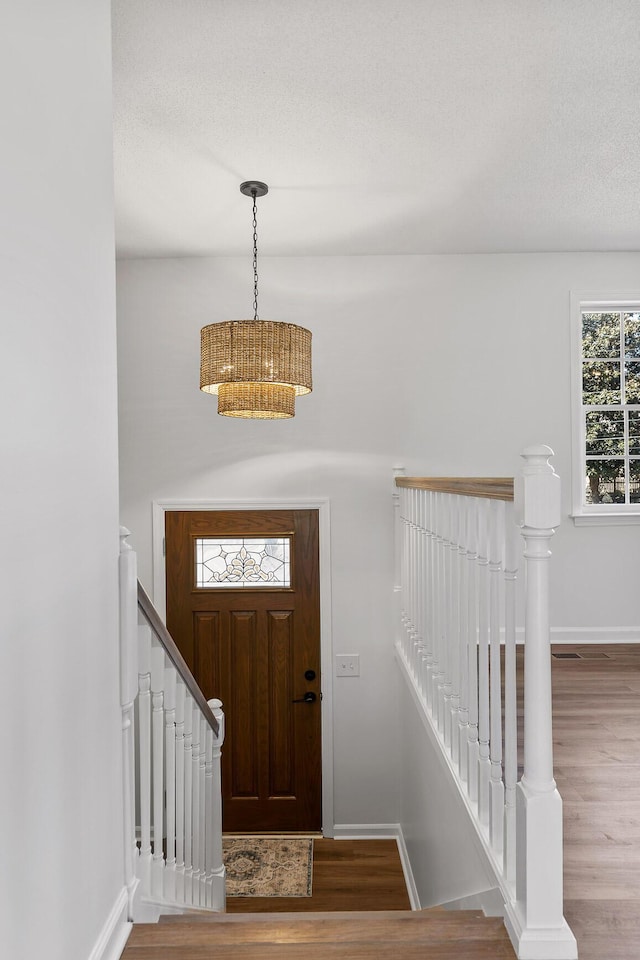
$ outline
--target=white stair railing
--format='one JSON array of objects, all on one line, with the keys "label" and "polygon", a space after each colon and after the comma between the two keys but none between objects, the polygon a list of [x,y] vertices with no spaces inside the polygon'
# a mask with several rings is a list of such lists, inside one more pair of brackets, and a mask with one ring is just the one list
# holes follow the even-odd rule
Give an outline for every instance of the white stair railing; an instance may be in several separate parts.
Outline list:
[{"label": "white stair railing", "polygon": [[[550,638],[548,608],[549,543],[560,521],[560,485],[549,459],[553,453],[548,446],[525,449],[522,475],[516,479],[406,478],[396,474],[396,589],[400,627],[396,643],[398,659],[419,707],[431,726],[483,845],[505,904],[505,922],[518,957],[524,960],[571,960],[577,956],[576,941],[563,916],[562,861],[562,802],[553,777]],[[524,708],[523,777],[517,782],[519,748],[518,737],[516,671],[516,584],[519,556],[524,558]]]},{"label": "white stair railing", "polygon": [[225,909],[225,872],[222,857],[222,814],[220,758],[224,734],[224,717],[220,700],[206,701],[170,635],[136,577],[136,554],[126,542],[129,531],[121,527],[120,579],[121,617],[120,623],[125,853],[126,886],[129,892],[129,920],[152,920],[165,908],[188,908],[221,911]]}]

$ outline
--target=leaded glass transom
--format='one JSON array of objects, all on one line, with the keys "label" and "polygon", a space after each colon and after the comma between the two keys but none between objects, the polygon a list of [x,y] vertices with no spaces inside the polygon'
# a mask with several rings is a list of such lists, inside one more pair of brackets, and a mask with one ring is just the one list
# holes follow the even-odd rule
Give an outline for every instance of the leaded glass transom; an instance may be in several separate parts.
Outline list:
[{"label": "leaded glass transom", "polygon": [[262,586],[290,588],[290,537],[260,538],[239,537],[235,538],[197,538],[195,542],[196,552],[196,588],[253,588]]}]

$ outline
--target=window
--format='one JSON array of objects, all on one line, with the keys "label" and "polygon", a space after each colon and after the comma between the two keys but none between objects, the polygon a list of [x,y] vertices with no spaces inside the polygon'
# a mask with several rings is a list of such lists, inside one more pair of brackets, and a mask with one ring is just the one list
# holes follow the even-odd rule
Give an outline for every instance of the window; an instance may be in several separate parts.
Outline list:
[{"label": "window", "polygon": [[272,587],[287,588],[291,587],[290,574],[290,537],[260,538],[237,537],[233,538],[195,538],[195,588],[241,588]]},{"label": "window", "polygon": [[575,312],[574,362],[575,388],[574,412],[576,440],[574,454],[574,519],[620,518],[617,522],[640,514],[640,299],[635,302],[580,301]]}]

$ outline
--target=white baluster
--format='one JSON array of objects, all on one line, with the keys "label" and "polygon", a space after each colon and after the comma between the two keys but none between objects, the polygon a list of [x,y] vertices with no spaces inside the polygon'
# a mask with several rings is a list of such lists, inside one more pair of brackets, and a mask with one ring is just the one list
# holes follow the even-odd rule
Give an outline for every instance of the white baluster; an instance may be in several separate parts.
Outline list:
[{"label": "white baluster", "polygon": [[166,837],[166,854],[164,884],[164,899],[174,901],[176,897],[176,743],[176,670],[171,662],[165,668],[164,690],[165,722],[165,771]]},{"label": "white baluster", "polygon": [[405,545],[405,583],[406,587],[405,608],[405,651],[407,663],[411,671],[413,642],[412,616],[412,589],[411,536],[410,508],[411,502],[411,490],[406,488],[403,492],[404,509]]},{"label": "white baluster", "polygon": [[421,581],[418,517],[418,489],[412,491],[412,537],[413,545],[414,587],[413,591],[414,601],[414,673],[418,687],[420,688],[420,670],[422,661],[423,639],[420,627]]},{"label": "white baluster", "polygon": [[412,665],[414,630],[413,612],[414,590],[413,538],[412,521],[412,490],[407,488],[406,495],[406,525],[407,547],[407,620],[408,654],[410,667]]},{"label": "white baluster", "polygon": [[452,557],[451,547],[453,518],[452,513],[452,497],[445,493],[443,500],[443,600],[442,608],[443,616],[444,681],[443,686],[444,714],[444,728],[443,733],[445,746],[451,753],[452,729],[451,715],[453,647],[452,636],[452,614],[453,598],[451,561]]},{"label": "white baluster", "polygon": [[138,866],[142,894],[151,895],[151,864],[152,860],[151,839],[151,656],[151,631],[145,620],[138,627],[138,664],[139,675],[138,690],[138,738],[140,833],[141,842]]},{"label": "white baluster", "polygon": [[432,646],[432,656],[429,699],[431,714],[437,726],[438,718],[438,681],[440,670],[440,648],[438,632],[439,628],[438,605],[439,601],[437,523],[437,503],[435,491],[429,491],[429,569],[430,619],[430,627]]},{"label": "white baluster", "polygon": [[193,736],[194,706],[192,697],[187,693],[185,697],[184,712],[184,860],[185,864],[184,875],[185,903],[194,904],[193,893]]},{"label": "white baluster", "polygon": [[489,827],[490,736],[489,713],[489,679],[488,634],[489,626],[488,539],[488,502],[482,498],[479,502],[478,551],[478,611],[479,635],[478,658],[478,727],[479,749],[478,774],[478,813],[480,822],[485,826]]},{"label": "white baluster", "polygon": [[502,696],[501,673],[501,600],[502,564],[504,545],[504,506],[502,501],[492,500],[490,506],[489,567],[490,593],[489,620],[490,652],[490,839],[492,847],[498,858],[502,858],[504,818],[504,786],[502,778]]},{"label": "white baluster", "polygon": [[460,497],[460,517],[458,559],[459,598],[458,602],[459,616],[459,649],[458,658],[460,677],[460,695],[458,719],[458,752],[460,777],[464,783],[468,781],[468,757],[467,752],[469,713],[469,696],[468,692],[469,674],[468,651],[469,636],[468,617],[468,567],[467,556],[468,534],[468,498]]},{"label": "white baluster", "polygon": [[225,869],[223,861],[222,840],[222,794],[221,771],[221,750],[224,742],[225,720],[221,700],[211,699],[209,705],[219,724],[218,737],[212,736],[211,745],[211,765],[208,783],[210,783],[208,795],[211,804],[207,809],[207,822],[210,840],[207,846],[206,872],[211,886],[211,906],[217,910],[224,910],[225,902]]},{"label": "white baluster", "polygon": [[409,531],[407,514],[408,496],[408,488],[402,488],[400,494],[402,533],[402,622],[403,626],[402,639],[403,650],[407,664],[409,661],[408,648],[409,634],[409,615],[408,610],[410,601],[409,597],[410,589],[409,578],[410,574],[409,563]]},{"label": "white baluster", "polygon": [[422,542],[422,517],[421,490],[415,489],[415,513],[414,517],[415,529],[417,582],[416,593],[417,631],[419,643],[417,650],[416,667],[418,687],[423,698],[424,696],[424,677],[425,637],[424,614],[424,572]]},{"label": "white baluster", "polygon": [[516,854],[516,794],[517,772],[517,688],[516,665],[516,582],[518,566],[519,532],[515,525],[513,504],[506,504],[505,523],[505,568],[504,572],[505,590],[505,676],[504,680],[505,698],[505,731],[504,735],[505,749],[504,767],[505,793],[504,864],[504,870],[507,881],[515,886]]},{"label": "white baluster", "polygon": [[408,488],[403,491],[404,508],[405,530],[406,577],[406,585],[405,612],[407,632],[407,636],[411,639],[412,622],[411,618],[412,612],[412,574],[411,541],[411,490]]},{"label": "white baluster", "polygon": [[414,512],[415,490],[409,488],[408,495],[408,517],[409,555],[409,602],[410,654],[412,670],[415,676],[415,650],[416,630],[415,607],[416,585],[415,542],[415,533]]},{"label": "white baluster", "polygon": [[423,613],[425,646],[423,652],[423,683],[424,701],[427,708],[431,708],[433,658],[433,628],[431,612],[433,602],[431,592],[432,583],[431,572],[431,559],[430,550],[431,542],[430,519],[430,491],[422,490],[421,495],[421,528],[422,542],[421,547],[423,559],[423,594],[424,600]]},{"label": "white baluster", "polygon": [[176,900],[181,903],[187,902],[185,898],[185,790],[184,782],[185,762],[184,728],[185,724],[185,685],[179,678],[176,685],[175,708],[176,723],[175,728],[175,753],[176,775],[175,793],[176,801]]},{"label": "white baluster", "polygon": [[204,824],[205,830],[204,843],[205,847],[204,854],[204,875],[205,897],[204,902],[207,907],[212,907],[213,896],[211,866],[213,858],[213,849],[215,825],[212,818],[213,810],[213,791],[214,787],[213,776],[213,743],[214,737],[213,730],[207,722],[205,728],[205,783]]},{"label": "white baluster", "polygon": [[545,952],[546,956],[572,958],[577,956],[575,939],[563,916],[562,857],[562,803],[553,775],[552,718],[549,611],[549,575],[550,541],[560,521],[560,481],[549,462],[552,450],[547,446],[529,447],[522,455],[525,462],[522,475],[516,482],[516,516],[525,542],[526,586],[525,614],[524,773],[517,787],[517,856],[516,879],[517,903],[514,908],[507,902],[506,922],[518,946],[519,955],[525,957],[539,956],[545,940],[551,944],[553,952]]},{"label": "white baluster", "polygon": [[137,581],[137,561],[135,553],[126,541],[131,533],[126,527],[120,527],[119,585],[120,595],[120,694],[122,721],[124,862],[125,872],[125,883],[128,893],[128,919],[133,920],[133,901],[136,885],[138,850],[136,840],[135,805],[135,714],[134,705],[138,690]]},{"label": "white baluster", "polygon": [[165,656],[163,648],[155,642],[152,638],[151,661],[152,727],[152,748],[153,752],[152,765],[153,787],[153,853],[151,883],[152,894],[162,899],[164,895],[164,865],[163,842],[164,810],[164,758],[163,754],[164,726],[164,690]]},{"label": "white baluster", "polygon": [[478,598],[478,527],[480,500],[473,498],[469,504],[467,533],[468,545],[467,551],[468,571],[467,619],[468,623],[468,703],[469,707],[468,726],[467,764],[468,770],[468,795],[472,801],[478,802],[478,777],[479,755],[478,726],[478,645],[479,641]]},{"label": "white baluster", "polygon": [[201,713],[194,703],[193,719],[192,766],[192,862],[193,866],[192,881],[193,901],[194,905],[200,905],[200,886],[202,841],[200,811],[200,785],[199,781],[200,767],[201,733]]},{"label": "white baluster", "polygon": [[448,499],[450,503],[450,528],[449,559],[450,581],[449,632],[450,664],[451,690],[450,700],[451,734],[451,757],[455,765],[459,767],[459,714],[460,692],[460,667],[459,663],[460,641],[460,621],[459,612],[460,594],[458,553],[460,529],[460,500],[458,496],[450,495]]},{"label": "white baluster", "polygon": [[413,518],[415,543],[416,589],[415,593],[416,601],[416,631],[415,656],[416,660],[415,671],[416,681],[421,697],[424,697],[424,669],[425,647],[424,612],[424,571],[422,547],[422,507],[420,495],[422,491],[414,489]]},{"label": "white baluster", "polygon": [[439,732],[444,736],[445,732],[445,692],[447,665],[446,630],[446,578],[445,559],[446,555],[445,530],[445,495],[436,492],[437,551],[436,572],[437,579],[436,592],[436,606],[438,622],[437,628],[438,646],[438,674],[436,678],[437,688],[437,719]]},{"label": "white baluster", "polygon": [[200,870],[199,879],[199,901],[201,906],[206,906],[206,824],[206,731],[210,728],[200,712],[200,745],[198,775],[199,801],[199,842],[200,846],[199,859]]}]

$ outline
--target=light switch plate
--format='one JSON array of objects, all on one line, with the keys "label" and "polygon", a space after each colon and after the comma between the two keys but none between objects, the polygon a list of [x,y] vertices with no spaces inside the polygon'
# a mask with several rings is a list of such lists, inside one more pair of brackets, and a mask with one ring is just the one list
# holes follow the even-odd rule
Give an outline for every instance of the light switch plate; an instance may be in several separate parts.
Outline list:
[{"label": "light switch plate", "polygon": [[359,654],[344,654],[342,655],[336,655],[336,677],[344,677],[346,676],[355,677],[360,675]]}]

